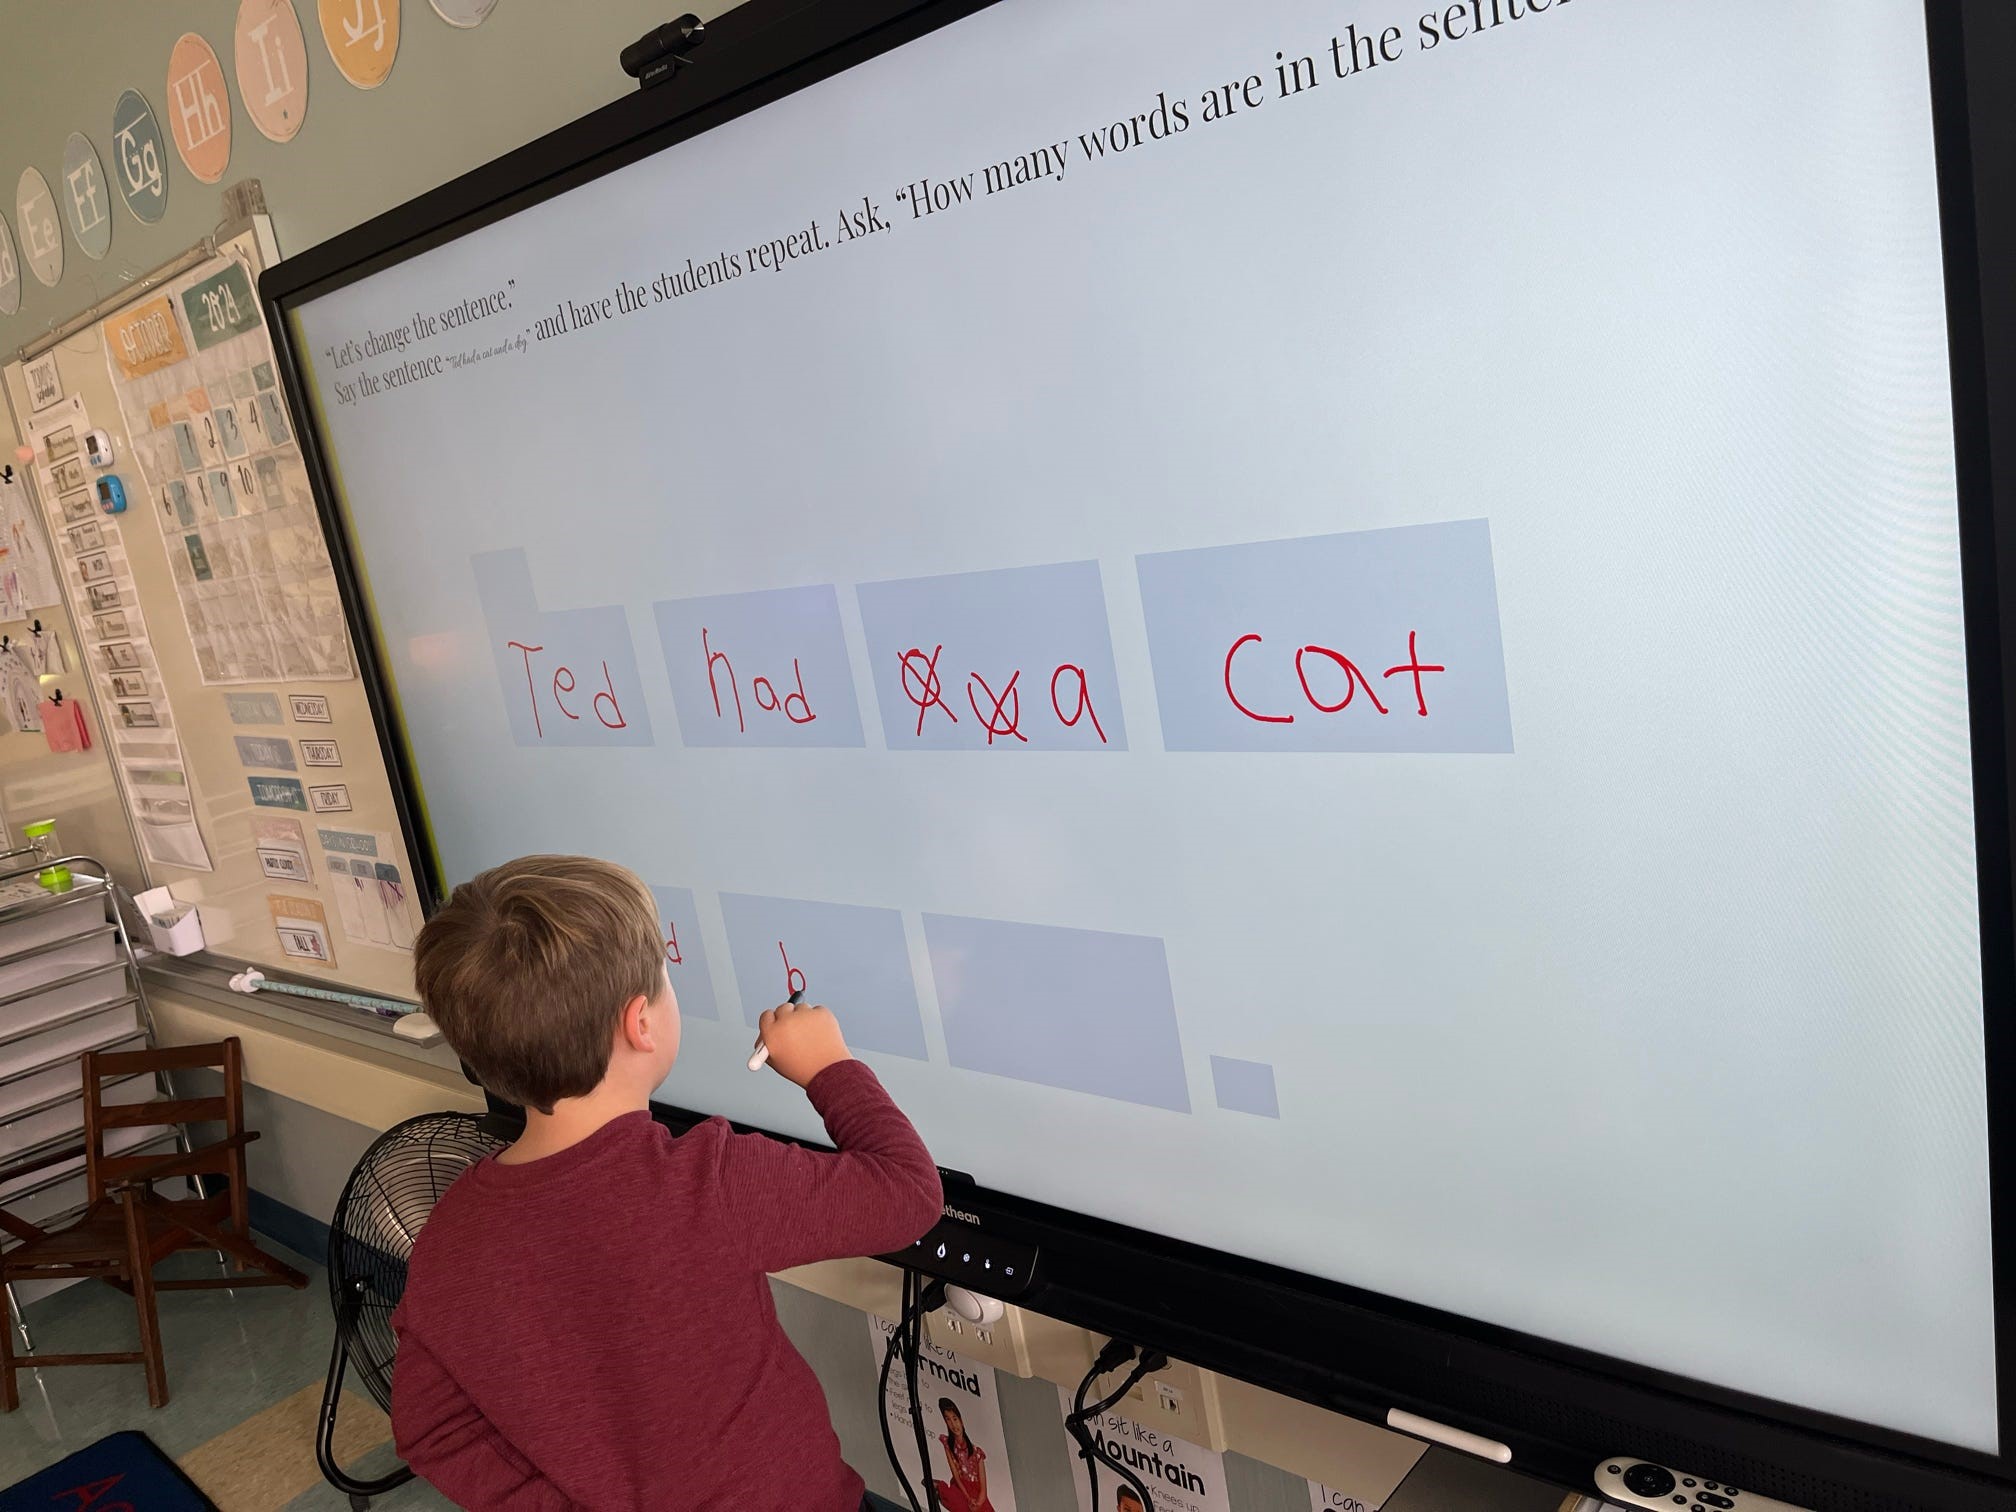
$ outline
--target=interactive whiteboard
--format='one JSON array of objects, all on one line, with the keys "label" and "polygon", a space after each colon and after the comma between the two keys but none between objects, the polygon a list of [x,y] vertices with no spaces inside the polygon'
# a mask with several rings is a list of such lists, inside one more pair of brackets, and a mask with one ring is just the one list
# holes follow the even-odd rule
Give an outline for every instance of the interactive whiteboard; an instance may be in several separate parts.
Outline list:
[{"label": "interactive whiteboard", "polygon": [[796,986],[831,1004],[945,1163],[999,1189],[1793,1404],[1992,1452],[1996,1438],[1981,976],[1953,451],[1923,9],[1903,0],[1787,6],[1462,3],[1389,19],[1304,0],[1009,0],[719,128],[301,304],[293,320],[435,838],[451,881],[524,851],[590,851],[626,861],[657,887],[688,1036],[667,1100],[799,1134],[817,1127],[792,1088],[743,1070],[754,1016]]}]

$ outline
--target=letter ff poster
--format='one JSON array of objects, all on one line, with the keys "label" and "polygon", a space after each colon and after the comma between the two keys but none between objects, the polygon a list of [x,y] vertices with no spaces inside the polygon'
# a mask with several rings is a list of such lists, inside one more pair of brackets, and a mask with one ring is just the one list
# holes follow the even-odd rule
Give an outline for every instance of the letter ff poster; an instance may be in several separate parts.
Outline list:
[{"label": "letter ff poster", "polygon": [[[1016,1512],[993,1368],[927,1342],[920,1362],[919,1389],[931,1459],[930,1478],[935,1481],[943,1512]],[[923,1501],[914,1434],[900,1360],[893,1372],[884,1408],[899,1461]],[[868,1320],[878,1369],[895,1324],[871,1315]]]},{"label": "letter ff poster", "polygon": [[[1153,1512],[1230,1512],[1222,1454],[1134,1422],[1116,1412],[1108,1412],[1087,1425],[1097,1442],[1133,1471],[1148,1487],[1153,1498]],[[1096,1512],[1144,1512],[1132,1487],[1103,1462],[1099,1468],[1099,1494]],[[1067,1437],[1079,1512],[1095,1512],[1078,1447]],[[1071,1412],[1070,1393],[1059,1388],[1063,1413]]]}]

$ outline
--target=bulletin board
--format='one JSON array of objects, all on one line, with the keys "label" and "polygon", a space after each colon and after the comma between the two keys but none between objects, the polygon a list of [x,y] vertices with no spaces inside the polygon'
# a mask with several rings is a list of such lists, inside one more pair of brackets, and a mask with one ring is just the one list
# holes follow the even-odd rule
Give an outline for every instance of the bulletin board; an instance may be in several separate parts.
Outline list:
[{"label": "bulletin board", "polygon": [[[72,612],[93,729],[107,750],[138,839],[147,881],[198,907],[211,953],[395,996],[412,997],[411,945],[421,913],[377,730],[350,644],[324,539],[257,298],[258,274],[277,255],[265,219],[31,359],[7,364],[3,380],[25,442],[35,447],[34,486],[58,579]],[[117,478],[126,504],[109,513],[100,478]],[[88,436],[109,438],[110,465],[94,462]]]}]

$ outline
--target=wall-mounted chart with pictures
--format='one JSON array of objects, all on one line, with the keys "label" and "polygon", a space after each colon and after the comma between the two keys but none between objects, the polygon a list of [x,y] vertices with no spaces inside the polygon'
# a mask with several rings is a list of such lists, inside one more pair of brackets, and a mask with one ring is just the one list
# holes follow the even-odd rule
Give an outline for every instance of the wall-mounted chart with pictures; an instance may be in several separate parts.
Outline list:
[{"label": "wall-mounted chart with pictures", "polygon": [[[410,950],[421,916],[368,692],[358,679],[325,542],[255,290],[261,270],[277,256],[270,225],[258,217],[252,227],[148,277],[120,304],[61,342],[0,370],[35,448],[33,508],[49,520],[46,566],[75,610],[77,635],[64,685],[73,700],[89,692],[92,743],[109,754],[142,844],[145,878],[198,905],[207,947],[225,959],[312,973],[379,996],[412,994]],[[136,96],[127,103],[131,137],[100,160],[123,194],[161,166],[161,142]],[[0,644],[0,711],[36,712],[34,676],[16,677]],[[111,473],[123,480],[125,508],[109,510],[99,485]],[[0,556],[0,611],[10,603],[12,558]],[[8,499],[0,490],[0,537],[5,535]]]},{"label": "wall-mounted chart with pictures", "polygon": [[[113,767],[148,862],[204,871],[212,869],[209,850],[197,822],[193,792],[179,730],[144,616],[121,519],[102,509],[82,442],[94,426],[81,395],[71,393],[30,415],[27,429],[56,559],[75,608],[82,662],[93,683],[108,731]],[[32,396],[60,382],[54,362],[25,366]]]},{"label": "wall-mounted chart with pictures", "polygon": [[353,666],[341,604],[249,269],[235,259],[219,256],[168,284],[161,293],[106,320],[107,365],[147,487],[148,510],[166,540],[176,591],[204,683],[349,679]]}]

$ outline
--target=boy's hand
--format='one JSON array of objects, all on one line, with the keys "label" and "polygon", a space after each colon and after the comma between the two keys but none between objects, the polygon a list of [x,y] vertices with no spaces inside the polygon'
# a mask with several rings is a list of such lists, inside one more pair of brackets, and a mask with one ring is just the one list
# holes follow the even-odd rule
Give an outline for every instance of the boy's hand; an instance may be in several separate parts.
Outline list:
[{"label": "boy's hand", "polygon": [[786,1003],[762,1014],[759,1024],[762,1042],[769,1052],[769,1066],[802,1089],[831,1065],[851,1059],[836,1017],[826,1007]]}]

